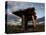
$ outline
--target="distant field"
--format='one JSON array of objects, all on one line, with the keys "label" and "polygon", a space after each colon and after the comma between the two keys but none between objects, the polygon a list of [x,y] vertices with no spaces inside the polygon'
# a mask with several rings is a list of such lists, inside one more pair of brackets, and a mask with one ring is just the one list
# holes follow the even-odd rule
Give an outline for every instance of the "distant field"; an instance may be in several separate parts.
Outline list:
[{"label": "distant field", "polygon": [[[11,27],[11,25],[7,25],[6,28],[6,33],[25,33],[21,31],[22,27],[23,26],[18,26],[20,25],[16,26],[12,25]],[[45,30],[45,25],[44,24],[40,25],[42,24],[38,25],[37,24],[36,31],[32,31],[34,30],[32,26],[33,25],[29,25],[28,27],[28,31],[26,32],[44,32]]]}]

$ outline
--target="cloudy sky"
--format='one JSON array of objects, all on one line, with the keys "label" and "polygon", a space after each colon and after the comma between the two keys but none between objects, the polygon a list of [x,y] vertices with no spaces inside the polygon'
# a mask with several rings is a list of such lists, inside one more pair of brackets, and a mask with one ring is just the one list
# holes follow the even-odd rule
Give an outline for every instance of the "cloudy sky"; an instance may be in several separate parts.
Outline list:
[{"label": "cloudy sky", "polygon": [[35,7],[35,11],[37,16],[37,18],[41,18],[41,17],[45,16],[45,8],[44,10],[45,6],[44,3],[39,3],[27,2],[21,2],[9,1],[8,4],[7,11],[10,15],[12,12],[12,11],[16,11],[20,9],[22,9],[22,10],[27,8],[34,7]]}]

